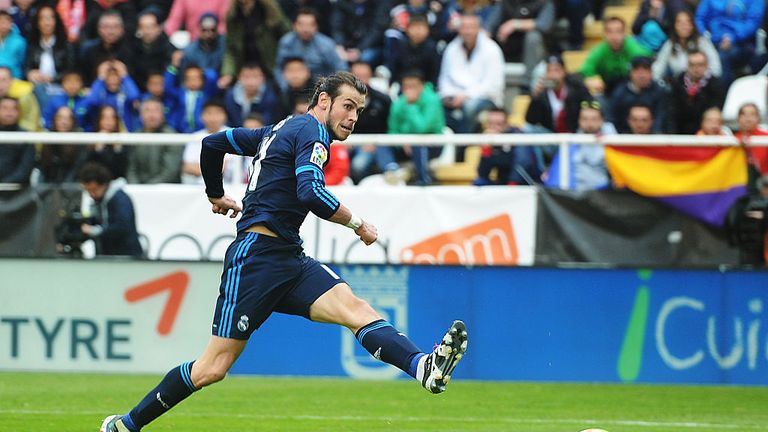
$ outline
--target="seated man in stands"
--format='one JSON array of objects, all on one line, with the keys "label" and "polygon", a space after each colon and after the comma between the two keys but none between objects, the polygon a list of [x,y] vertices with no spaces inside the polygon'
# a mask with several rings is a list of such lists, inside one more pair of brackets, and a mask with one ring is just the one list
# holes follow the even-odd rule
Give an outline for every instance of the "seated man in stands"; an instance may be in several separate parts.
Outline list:
[{"label": "seated man in stands", "polygon": [[[445,127],[445,119],[441,102],[431,83],[425,81],[423,74],[417,70],[403,73],[402,82],[402,94],[392,105],[388,121],[388,134],[442,134]],[[406,146],[402,149],[410,158],[414,165],[415,177],[415,185],[430,185],[432,181],[429,171],[429,162],[430,156],[438,156],[441,147],[413,146]],[[389,146],[378,146],[376,152],[377,162],[384,172],[385,177],[392,183],[397,183],[400,167],[396,160],[394,147]]]},{"label": "seated man in stands", "polygon": [[701,125],[696,135],[701,136],[728,136],[733,134],[728,127],[724,126],[722,111],[717,107],[711,107],[704,112],[702,116]]},{"label": "seated man in stands", "polygon": [[529,74],[544,57],[546,52],[544,37],[554,28],[555,18],[555,2],[551,0],[523,1],[514,0],[502,0],[498,6],[499,10],[500,21],[495,29],[495,38],[503,48],[505,60],[509,62],[523,62],[526,70],[526,82],[530,80]]},{"label": "seated man in stands", "polygon": [[636,135],[644,135],[653,134],[654,114],[650,106],[639,103],[630,106],[626,122],[628,125],[628,133]]},{"label": "seated man in stands", "polygon": [[[516,147],[509,145],[498,146],[486,145],[482,149],[482,155],[477,170],[477,177],[473,182],[474,185],[482,186],[485,185],[504,185],[513,182],[511,177],[515,169],[516,160],[515,153]],[[510,127],[507,120],[508,116],[505,110],[500,108],[495,108],[485,113],[485,119],[483,122],[483,134],[521,133],[519,129]],[[495,170],[495,176],[491,175]]]},{"label": "seated man in stands", "polygon": [[502,105],[504,89],[504,60],[502,52],[498,45],[481,30],[479,16],[466,14],[461,17],[459,35],[448,44],[444,51],[438,81],[438,86],[446,113],[446,118],[449,127],[458,133],[473,133],[477,126],[477,115],[483,110]]},{"label": "seated man in stands", "polygon": [[615,126],[619,133],[625,133],[630,130],[627,121],[630,107],[637,104],[644,104],[652,108],[653,116],[657,119],[653,126],[653,132],[658,133],[664,132],[663,121],[666,117],[668,98],[667,91],[653,80],[651,68],[652,62],[649,57],[637,57],[632,60],[629,80],[616,88],[610,100],[610,109],[608,118]]},{"label": "seated man in stands", "polygon": [[[605,161],[603,145],[592,145],[568,144],[568,159],[564,161],[560,151],[554,158],[548,170],[543,176],[545,185],[552,187],[562,187],[567,190],[582,191],[607,188],[611,184]],[[605,121],[603,111],[598,101],[582,101],[579,117],[579,128],[578,133],[591,134],[598,137],[617,133],[611,123]],[[561,181],[560,174],[560,163],[565,163],[569,165],[568,169],[569,177]]]},{"label": "seated man in stands", "polygon": [[653,53],[639,44],[634,38],[626,35],[626,26],[624,20],[618,17],[609,17],[604,22],[604,41],[592,49],[582,66],[581,73],[585,78],[585,83],[592,94],[603,94],[609,96],[620,83],[628,78],[630,61],[634,58],[640,56],[652,57]]},{"label": "seated man in stands", "polygon": [[[31,173],[34,167],[35,161],[35,147],[31,144],[0,144],[0,183],[18,183],[25,184],[29,183]],[[0,99],[0,131],[7,132],[14,132],[25,131],[18,124],[20,114],[19,103],[16,99],[3,95]]]},{"label": "seated man in stands", "polygon": [[709,69],[707,56],[698,50],[688,54],[688,66],[687,71],[679,75],[672,83],[668,117],[669,121],[668,130],[673,133],[684,134],[695,134],[699,128],[704,111],[712,107],[722,108],[725,92],[720,80],[713,76]]},{"label": "seated man in stands", "polygon": [[562,57],[555,55],[546,58],[546,70],[532,90],[531,99],[526,115],[526,122],[532,126],[544,129],[548,132],[565,133],[574,133],[578,127],[578,119],[581,101],[589,99],[590,95],[579,77],[567,74]]}]

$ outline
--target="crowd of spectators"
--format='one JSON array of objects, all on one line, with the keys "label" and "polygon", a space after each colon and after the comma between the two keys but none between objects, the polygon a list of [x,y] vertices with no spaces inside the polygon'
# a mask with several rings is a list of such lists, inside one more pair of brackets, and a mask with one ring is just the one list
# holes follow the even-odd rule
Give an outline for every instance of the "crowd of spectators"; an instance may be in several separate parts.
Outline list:
[{"label": "crowd of spectators", "polygon": [[[288,114],[303,112],[316,77],[338,70],[352,70],[371,90],[355,133],[616,133],[731,133],[717,122],[729,87],[738,76],[756,73],[767,61],[755,33],[765,25],[765,2],[741,0],[643,0],[633,24],[614,16],[602,16],[602,0],[209,0],[15,0],[0,11],[0,129],[5,131],[189,133],[274,123]],[[92,160],[105,164],[113,175],[137,183],[199,183],[198,142],[182,146],[125,146],[108,142],[82,146],[58,145],[0,145],[0,182],[28,182],[35,167],[44,182],[74,181],[79,167]],[[351,149],[339,148],[329,183],[355,183],[377,172],[393,183],[433,184],[428,162],[441,151],[424,147],[377,148],[373,144]],[[484,148],[476,184],[509,184],[552,181],[546,169],[558,157],[554,148]],[[523,63],[527,85],[519,90],[532,96],[523,128],[511,128],[506,121],[504,63]],[[579,71],[567,71],[559,52],[584,47],[584,21],[588,14],[604,22],[604,40],[591,49]],[[600,188],[606,180],[600,151],[583,148],[571,153],[585,164],[581,185]],[[740,112],[737,137],[761,135],[759,107],[751,105]],[[227,161],[227,179],[246,182],[247,168],[241,158]],[[751,150],[750,161],[764,175],[768,169],[768,153]],[[742,116],[758,118],[751,123],[741,121]]]}]

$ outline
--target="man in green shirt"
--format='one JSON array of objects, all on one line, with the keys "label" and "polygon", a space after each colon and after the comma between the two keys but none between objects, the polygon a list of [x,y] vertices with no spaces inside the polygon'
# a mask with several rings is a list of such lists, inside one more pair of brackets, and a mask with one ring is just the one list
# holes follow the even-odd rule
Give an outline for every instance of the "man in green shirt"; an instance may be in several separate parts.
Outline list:
[{"label": "man in green shirt", "polygon": [[653,53],[642,46],[632,37],[626,35],[626,25],[623,19],[616,17],[608,17],[604,23],[604,34],[605,40],[591,50],[580,71],[585,78],[585,83],[592,94],[603,94],[609,98],[613,90],[617,85],[628,78],[631,60],[636,57],[652,57]]},{"label": "man in green shirt", "polygon": [[[426,82],[423,73],[417,69],[403,74],[401,84],[402,93],[398,99],[392,103],[388,119],[388,133],[395,134],[442,134],[445,127],[445,117],[441,100],[433,88],[432,83]],[[432,182],[429,172],[429,163],[430,149],[439,154],[440,148],[431,148],[423,146],[404,146],[403,150],[413,161],[416,176],[415,183],[419,185],[428,185]],[[398,171],[399,166],[396,162],[394,148],[381,146],[377,150],[377,161],[387,177]]]}]

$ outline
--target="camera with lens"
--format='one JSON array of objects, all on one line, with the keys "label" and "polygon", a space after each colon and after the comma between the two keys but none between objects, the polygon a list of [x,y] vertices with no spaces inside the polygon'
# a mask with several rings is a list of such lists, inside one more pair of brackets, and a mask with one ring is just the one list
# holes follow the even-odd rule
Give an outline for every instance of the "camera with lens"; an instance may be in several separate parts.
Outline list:
[{"label": "camera with lens", "polygon": [[58,252],[64,255],[74,257],[82,257],[81,244],[90,238],[82,232],[81,225],[86,224],[92,225],[96,223],[95,218],[85,216],[78,210],[73,209],[68,211],[62,211],[61,217],[61,221],[55,228],[55,236]]}]

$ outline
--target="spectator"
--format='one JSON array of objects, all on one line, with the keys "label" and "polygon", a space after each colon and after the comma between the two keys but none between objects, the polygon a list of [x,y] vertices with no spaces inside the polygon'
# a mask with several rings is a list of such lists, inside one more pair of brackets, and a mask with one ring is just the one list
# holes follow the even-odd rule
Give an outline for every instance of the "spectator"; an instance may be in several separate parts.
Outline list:
[{"label": "spectator", "polygon": [[[182,173],[182,183],[204,185],[200,167],[200,156],[202,140],[198,139],[185,145],[183,154]],[[216,100],[208,100],[202,108],[202,120],[204,125],[204,129],[196,131],[196,133],[209,135],[227,129],[226,121],[227,115],[224,105],[220,102]],[[239,155],[227,154],[224,159],[223,180],[228,183],[243,183],[245,177],[243,173],[242,159]]]},{"label": "spectator", "polygon": [[762,146],[751,146],[751,137],[756,136],[768,136],[768,131],[760,127],[760,113],[756,104],[750,102],[742,105],[739,110],[738,115],[738,131],[735,135],[746,149],[749,164],[753,171],[754,177],[768,174],[768,147]]},{"label": "spectator", "polygon": [[0,66],[0,97],[7,96],[18,100],[20,112],[19,125],[23,130],[35,132],[41,130],[40,108],[38,103],[32,92],[33,88],[32,84],[25,81],[14,79],[9,68],[4,66]]},{"label": "spectator", "polygon": [[651,51],[657,52],[673,30],[673,25],[675,18],[680,11],[687,11],[686,6],[682,0],[643,0],[638,13],[632,26],[632,31],[640,44]]},{"label": "spectator", "polygon": [[[411,71],[403,74],[402,83],[402,94],[392,105],[388,120],[388,134],[443,134],[445,126],[445,119],[440,98],[435,91],[432,84],[424,81],[424,77],[420,71]],[[441,152],[441,147],[413,146],[405,145],[403,149],[404,153],[409,156],[414,165],[415,175],[415,184],[423,186],[433,183],[429,172],[429,162],[430,156],[435,157]],[[377,163],[384,172],[386,178],[397,178],[400,167],[396,161],[394,148],[389,146],[379,146],[377,150]]]},{"label": "spectator", "polygon": [[[568,144],[569,161],[562,161],[559,151],[545,175],[545,184],[550,187],[562,187],[559,175],[559,163],[567,163],[571,166],[568,171],[571,177],[564,181],[567,190],[582,191],[609,188],[610,180],[605,161],[603,145],[592,145]],[[601,105],[595,100],[582,102],[579,117],[579,126],[578,133],[593,135],[597,137],[616,133],[615,129],[611,123],[605,122]]]},{"label": "spectator", "polygon": [[102,106],[107,105],[112,106],[117,112],[118,117],[122,119],[128,131],[134,131],[140,127],[137,112],[137,108],[140,101],[141,94],[136,84],[128,74],[126,65],[116,60],[102,63],[98,69],[98,77],[91,86],[91,91],[85,103],[88,109],[89,115],[91,115]]},{"label": "spectator", "polygon": [[158,22],[162,23],[166,21],[168,17],[173,4],[175,0],[134,0],[136,10],[141,11],[145,11],[151,8],[158,12]]},{"label": "spectator", "polygon": [[598,94],[611,95],[616,86],[628,78],[631,59],[640,56],[652,56],[652,52],[638,44],[636,40],[625,35],[625,21],[618,17],[609,17],[604,22],[604,36],[605,40],[591,50],[581,68],[581,73],[585,78],[585,84],[592,94]]},{"label": "spectator", "polygon": [[391,73],[391,82],[400,82],[403,72],[416,69],[421,71],[427,82],[437,85],[441,59],[435,43],[429,36],[429,26],[426,18],[422,15],[411,15],[406,30],[406,38],[398,40],[394,45],[391,52],[385,53],[386,64]]},{"label": "spectator", "polygon": [[[47,144],[42,146],[39,165],[43,182],[54,183],[75,182],[77,179],[77,173],[85,160],[86,154],[85,147],[77,144]],[[50,128],[50,132],[76,132],[80,131],[76,121],[75,114],[71,108],[65,105],[58,108],[53,116]]]},{"label": "spectator", "polygon": [[638,135],[644,135],[653,134],[654,114],[651,106],[639,103],[629,107],[628,115],[626,121],[629,127],[628,133]]},{"label": "spectator", "polygon": [[80,231],[94,241],[97,255],[111,255],[140,257],[143,253],[136,228],[134,208],[131,199],[123,190],[126,181],[121,178],[113,179],[113,175],[108,168],[100,164],[91,162],[84,165],[80,171],[78,176],[83,190],[88,193],[92,200],[89,213],[97,221],[93,224],[83,224]]},{"label": "spectator", "polygon": [[361,61],[376,66],[381,62],[384,37],[384,33],[389,23],[389,2],[385,1],[363,0],[336,0],[331,10],[331,26],[332,36],[337,45],[337,50],[342,60],[350,63]]},{"label": "spectator", "polygon": [[[128,156],[123,144],[117,143],[112,144],[106,143],[96,143],[89,146],[89,150],[86,159],[106,166],[115,178],[125,177],[127,172]],[[94,131],[101,133],[111,133],[126,132],[126,129],[115,108],[109,105],[103,105],[97,112]]]},{"label": "spectator", "polygon": [[241,127],[243,120],[250,112],[257,112],[262,115],[267,125],[276,123],[281,112],[279,93],[274,89],[273,84],[268,81],[262,68],[257,63],[245,63],[239,73],[237,83],[226,92],[224,101],[228,117],[228,124],[232,127]]},{"label": "spectator", "polygon": [[[20,183],[25,184],[29,183],[30,178],[35,162],[35,149],[33,144],[0,144],[0,183]],[[14,132],[25,131],[19,125],[20,112],[19,103],[16,99],[6,96],[0,96],[0,131],[5,132]]]},{"label": "spectator", "polygon": [[556,0],[555,8],[557,12],[557,19],[565,17],[568,23],[567,50],[581,51],[585,38],[584,33],[584,21],[590,12],[590,6],[591,0]]},{"label": "spectator", "polygon": [[120,60],[123,64],[130,65],[134,65],[131,44],[124,39],[125,29],[122,16],[117,11],[109,11],[102,13],[98,21],[98,38],[86,41],[82,44],[81,48],[79,64],[81,73],[85,82],[92,82],[95,78],[98,66],[108,60]]},{"label": "spectator", "polygon": [[[442,20],[444,24],[443,31],[437,35],[440,39],[446,40],[450,40],[458,33],[462,15],[467,14],[477,15],[480,19],[482,28],[489,33],[493,31],[494,22],[500,19],[498,14],[499,6],[495,0],[450,0],[445,2],[445,7],[443,13],[444,17]],[[431,10],[435,10],[434,4],[439,2],[430,2]]]},{"label": "spectator", "polygon": [[280,69],[285,59],[298,57],[302,59],[311,72],[313,79],[318,79],[316,77],[329,75],[339,70],[348,70],[347,64],[341,59],[336,51],[333,39],[318,32],[318,21],[316,12],[309,9],[300,9],[293,25],[293,31],[283,35],[278,44],[275,74],[279,81],[281,77]]},{"label": "spectator", "polygon": [[84,37],[81,34],[81,40],[85,40],[100,37],[98,27],[101,21],[100,19],[102,15],[109,13],[117,14],[121,17],[125,34],[133,36],[136,32],[137,16],[137,12],[134,1],[130,0],[114,0],[110,1],[100,0],[85,0],[86,18],[85,25],[83,29]]},{"label": "spectator", "polygon": [[138,17],[138,29],[134,42],[134,52],[133,57],[142,60],[132,65],[131,74],[141,90],[146,90],[146,84],[148,76],[151,71],[162,71],[170,64],[172,55],[177,50],[171,43],[163,31],[159,20],[159,16],[161,12],[154,8],[151,8],[140,13]]},{"label": "spectator", "polygon": [[308,101],[314,86],[309,69],[305,64],[302,58],[296,57],[285,58],[282,67],[282,85],[280,94],[281,104],[283,108],[284,116],[292,113],[297,99],[303,99]]},{"label": "spectator", "polygon": [[[182,160],[183,147],[176,145],[142,145],[130,148],[127,178],[130,183],[154,184],[161,183],[179,183]],[[166,124],[162,100],[151,98],[143,101],[140,110],[140,115],[142,126],[139,132],[148,133],[175,133],[176,131]]]},{"label": "spectator", "polygon": [[755,52],[755,35],[762,22],[765,11],[765,1],[735,1],[713,0],[701,0],[696,10],[695,22],[700,32],[708,32],[713,43],[717,46],[722,67],[722,73],[721,78],[726,88],[730,85],[739,69],[748,65]]},{"label": "spectator", "polygon": [[703,113],[711,107],[723,107],[725,92],[720,81],[712,75],[708,68],[707,57],[701,52],[693,52],[688,55],[688,67],[687,71],[679,75],[672,84],[668,118],[671,122],[670,132],[681,134],[694,134],[699,129]]},{"label": "spectator", "polygon": [[165,94],[174,101],[178,112],[175,119],[176,123],[171,125],[179,132],[188,133],[198,130],[203,126],[201,119],[201,111],[204,103],[218,92],[216,81],[217,76],[214,70],[204,70],[190,63],[183,71],[183,79],[180,84],[178,81],[176,65],[173,64],[167,68],[164,78],[165,84]]},{"label": "spectator", "polygon": [[555,8],[553,0],[501,0],[499,7],[500,13],[499,24],[495,25],[493,34],[503,49],[505,60],[511,62],[522,62],[526,67],[526,81],[530,81],[530,73],[544,57],[546,53],[544,42],[544,36],[552,30],[555,19]]},{"label": "spectator", "polygon": [[77,128],[85,129],[88,113],[87,99],[84,92],[82,78],[79,72],[74,70],[62,71],[61,86],[64,94],[54,94],[49,97],[43,113],[43,126],[48,129],[53,128],[53,121],[55,114],[60,108],[66,106],[74,113]]},{"label": "spectator", "polygon": [[32,17],[32,26],[28,38],[28,48],[26,53],[25,66],[27,80],[36,85],[44,85],[61,82],[62,72],[69,70],[74,66],[74,51],[66,38],[66,31],[62,22],[55,10],[50,6],[41,6]]},{"label": "spectator", "polygon": [[42,5],[34,3],[43,3],[33,0],[12,0],[13,5],[7,10],[13,18],[13,21],[21,36],[27,39],[30,32],[33,26],[32,21],[34,21],[34,16],[37,11],[37,7]]},{"label": "spectator", "polygon": [[143,93],[141,97],[142,101],[153,98],[161,101],[163,105],[164,117],[167,124],[172,125],[178,124],[179,114],[178,106],[177,105],[178,101],[165,91],[165,76],[163,72],[159,72],[151,71],[148,76],[146,85],[147,91]]},{"label": "spectator", "polygon": [[217,18],[217,34],[226,34],[227,32],[225,17],[230,6],[230,0],[211,0],[207,1],[191,0],[174,0],[168,17],[164,25],[166,34],[170,36],[182,28],[189,32],[191,40],[196,40],[201,36],[199,24],[205,15],[210,14]]},{"label": "spectator", "polygon": [[205,13],[200,18],[198,30],[199,37],[187,46],[183,52],[183,59],[181,65],[182,71],[188,64],[196,64],[205,70],[210,69],[220,73],[226,45],[225,38],[222,34],[218,33],[219,18],[213,13]]},{"label": "spectator", "polygon": [[236,74],[245,62],[257,62],[267,71],[274,71],[276,64],[277,46],[280,38],[286,33],[290,31],[290,24],[275,0],[233,0],[232,4],[227,13],[227,32],[226,47],[219,84],[220,88],[228,87]]},{"label": "spectator", "polygon": [[13,19],[7,10],[0,10],[0,65],[10,69],[14,78],[21,79],[24,77],[23,71],[24,61],[28,44],[24,38],[14,26]]},{"label": "spectator", "polygon": [[667,91],[652,79],[651,64],[651,59],[646,57],[637,57],[632,59],[629,80],[615,89],[610,101],[610,114],[607,119],[613,123],[619,133],[625,133],[629,131],[629,126],[627,122],[630,107],[637,104],[644,104],[650,106],[656,119],[653,128],[653,133],[662,133],[665,128],[663,121],[666,117],[668,98]]},{"label": "spectator", "polygon": [[286,16],[291,22],[295,21],[298,14],[299,10],[307,8],[317,11],[322,11],[322,13],[317,14],[319,31],[327,36],[331,36],[330,18],[330,14],[326,12],[331,10],[332,6],[332,2],[328,0],[278,0],[281,8]]},{"label": "spectator", "polygon": [[[505,185],[511,183],[515,164],[515,148],[509,145],[500,146],[484,145],[482,148],[482,155],[477,170],[477,177],[473,182],[474,185],[482,186],[487,185]],[[495,108],[486,112],[485,119],[483,123],[483,134],[501,134],[517,132],[522,132],[518,129],[510,127],[507,120],[508,116],[505,110],[499,108]],[[494,171],[496,176],[491,176]]]},{"label": "spectator", "polygon": [[724,124],[721,110],[717,107],[711,107],[704,111],[703,115],[702,115],[700,128],[695,134],[699,136],[727,136],[731,135],[731,131],[723,125]]},{"label": "spectator", "polygon": [[670,34],[670,38],[662,46],[652,67],[654,79],[658,81],[665,81],[670,82],[677,76],[686,71],[688,63],[688,53],[695,51],[701,51],[707,56],[709,67],[713,76],[719,77],[722,71],[718,52],[710,40],[706,37],[699,34],[694,24],[693,14],[687,10],[683,10],[675,14],[674,27]]},{"label": "spectator", "polygon": [[457,133],[472,133],[476,128],[479,111],[503,104],[504,82],[504,57],[498,45],[480,30],[480,21],[477,15],[463,15],[458,37],[449,43],[444,52],[438,80],[438,86],[443,103],[446,109],[448,125]]},{"label": "spectator", "polygon": [[578,127],[578,119],[581,101],[589,99],[590,95],[579,77],[567,74],[561,57],[552,55],[546,58],[546,72],[538,81],[532,91],[532,98],[525,116],[527,124],[544,129],[548,132],[565,133],[574,133]]},{"label": "spectator", "polygon": [[[352,74],[363,82],[367,88],[367,96],[365,100],[365,107],[355,126],[356,136],[365,136],[365,134],[383,134],[388,132],[388,118],[392,102],[389,96],[371,87],[370,83],[373,73],[371,65],[363,62],[352,63],[350,70]],[[368,143],[354,148],[351,161],[351,176],[354,182],[358,182],[363,178],[371,174],[375,161],[376,145]]]},{"label": "spectator", "polygon": [[443,13],[442,6],[434,7],[434,5],[440,3],[424,0],[409,0],[396,5],[389,11],[390,19],[390,26],[385,32],[385,36],[383,57],[385,66],[391,64],[392,51],[397,44],[405,40],[407,29],[414,17],[421,17],[427,28],[425,37],[435,41],[439,39],[444,33]]}]

